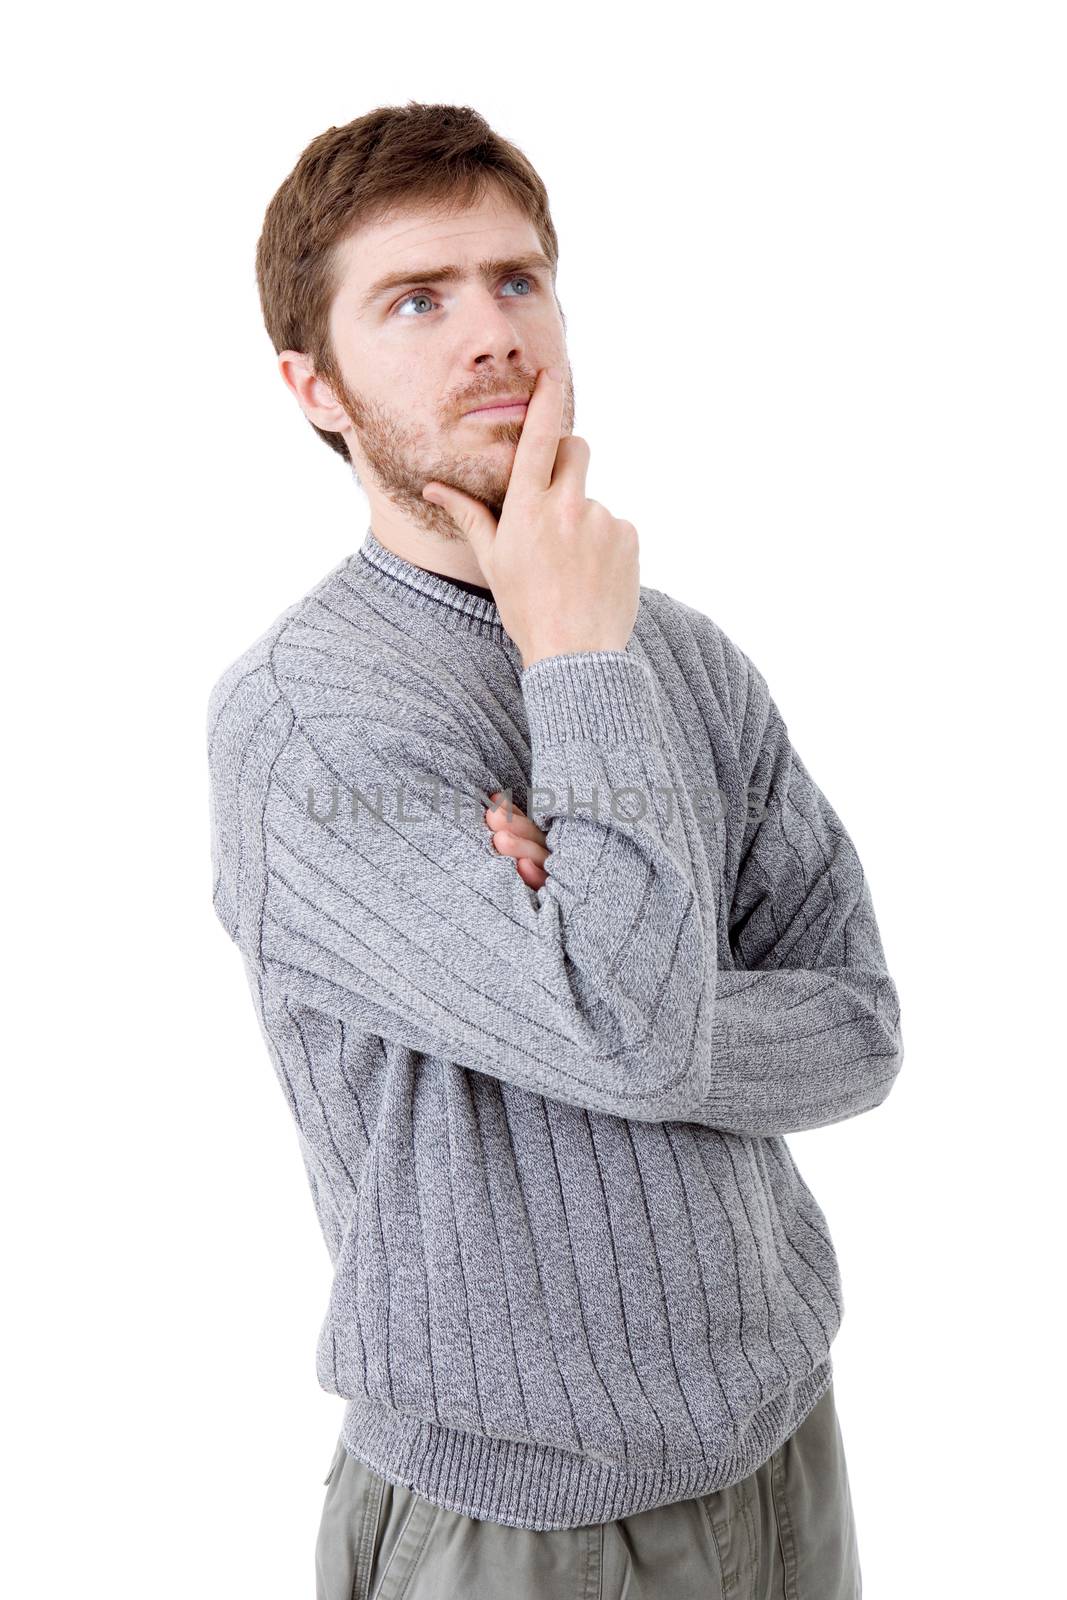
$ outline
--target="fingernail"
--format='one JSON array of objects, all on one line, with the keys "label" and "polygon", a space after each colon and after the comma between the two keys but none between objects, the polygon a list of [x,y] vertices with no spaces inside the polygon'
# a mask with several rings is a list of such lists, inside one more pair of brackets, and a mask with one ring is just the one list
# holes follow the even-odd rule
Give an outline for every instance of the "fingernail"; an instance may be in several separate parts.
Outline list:
[{"label": "fingernail", "polygon": [[545,369],[548,377],[556,381],[563,381],[563,374],[560,368],[552,366]]}]

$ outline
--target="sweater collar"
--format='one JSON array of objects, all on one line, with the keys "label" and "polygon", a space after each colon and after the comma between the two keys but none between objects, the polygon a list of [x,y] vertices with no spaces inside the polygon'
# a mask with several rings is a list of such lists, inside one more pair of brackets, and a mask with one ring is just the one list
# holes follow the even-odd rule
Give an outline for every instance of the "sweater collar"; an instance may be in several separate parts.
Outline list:
[{"label": "sweater collar", "polygon": [[461,631],[474,632],[493,637],[499,642],[509,639],[500,620],[495,600],[459,588],[441,575],[420,567],[384,546],[368,525],[363,542],[351,559],[352,571],[411,607],[433,612],[440,621]]}]

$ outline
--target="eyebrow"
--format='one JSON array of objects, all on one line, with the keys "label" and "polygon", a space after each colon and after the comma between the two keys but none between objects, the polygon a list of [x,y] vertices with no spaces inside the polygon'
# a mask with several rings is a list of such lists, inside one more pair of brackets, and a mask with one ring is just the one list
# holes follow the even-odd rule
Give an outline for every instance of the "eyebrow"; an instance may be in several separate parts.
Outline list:
[{"label": "eyebrow", "polygon": [[[454,264],[446,264],[423,270],[412,270],[391,274],[378,280],[363,294],[358,303],[360,314],[369,309],[386,294],[398,288],[463,281],[469,275],[466,269]],[[481,260],[475,269],[484,279],[491,279],[503,274],[540,269],[551,271],[551,263],[543,254],[533,253],[514,257]]]}]

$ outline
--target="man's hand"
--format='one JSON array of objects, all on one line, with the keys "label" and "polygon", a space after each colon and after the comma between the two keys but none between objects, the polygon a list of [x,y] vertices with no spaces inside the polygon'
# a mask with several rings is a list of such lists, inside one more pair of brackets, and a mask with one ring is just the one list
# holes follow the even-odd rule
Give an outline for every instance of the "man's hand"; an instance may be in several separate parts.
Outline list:
[{"label": "man's hand", "polygon": [[[531,888],[538,889],[547,881],[547,874],[542,868],[550,853],[546,846],[546,836],[512,801],[509,821],[507,804],[496,804],[484,810],[485,819],[493,834],[493,843],[498,852],[515,857],[518,874]],[[489,797],[494,801],[501,800],[501,792],[495,791]]]},{"label": "man's hand", "polygon": [[640,595],[637,533],[634,524],[618,519],[585,492],[590,450],[584,438],[561,435],[564,400],[564,383],[546,368],[540,370],[526,411],[498,524],[486,504],[452,487],[432,481],[423,486],[423,497],[444,507],[471,544],[486,584],[492,589],[503,626],[520,651],[525,669],[543,657],[581,651],[626,650],[638,612]]}]

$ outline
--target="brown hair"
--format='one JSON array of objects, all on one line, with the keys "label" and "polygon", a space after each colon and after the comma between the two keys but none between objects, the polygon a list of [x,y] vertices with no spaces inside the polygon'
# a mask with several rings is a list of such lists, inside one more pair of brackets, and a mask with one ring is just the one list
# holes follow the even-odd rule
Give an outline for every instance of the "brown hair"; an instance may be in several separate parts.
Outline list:
[{"label": "brown hair", "polygon": [[[328,315],[336,289],[337,246],[349,233],[403,208],[477,205],[493,184],[532,222],[555,277],[558,243],[543,182],[519,149],[490,128],[482,116],[467,106],[410,102],[404,106],[381,106],[341,127],[331,127],[311,141],[268,205],[256,251],[256,274],[264,321],[276,352],[292,348],[306,355],[317,374],[343,395],[343,380],[329,340]],[[351,466],[343,435],[311,426]]]}]

